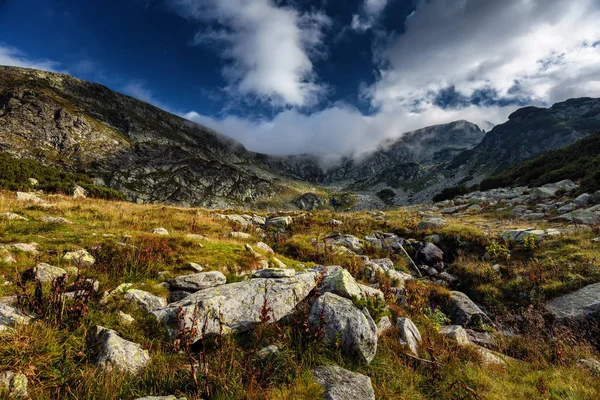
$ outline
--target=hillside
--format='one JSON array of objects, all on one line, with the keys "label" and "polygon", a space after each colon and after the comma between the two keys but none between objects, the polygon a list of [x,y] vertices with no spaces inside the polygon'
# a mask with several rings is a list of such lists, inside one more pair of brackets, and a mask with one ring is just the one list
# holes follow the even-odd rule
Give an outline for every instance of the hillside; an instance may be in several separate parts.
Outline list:
[{"label": "hillside", "polygon": [[97,84],[82,81],[67,75],[10,67],[0,67],[0,150],[15,157],[32,159],[73,172],[84,172],[100,183],[123,192],[131,200],[139,202],[161,202],[192,205],[223,205],[241,203],[253,204],[271,199],[276,192],[278,196],[291,190],[274,181],[281,178],[264,170],[254,162],[254,155],[246,151],[242,145],[213,131]]},{"label": "hillside", "polygon": [[522,186],[538,186],[566,179],[580,181],[581,191],[590,193],[600,190],[600,131],[583,138],[568,146],[548,151],[536,159],[524,162],[501,173],[485,179],[479,184],[482,190],[494,189],[499,187]]},{"label": "hillside", "polygon": [[[540,203],[519,191],[488,198],[480,196],[449,203],[375,212],[340,213],[324,211],[267,214],[250,210],[220,211],[68,197],[0,191],[0,331],[0,395],[41,399],[143,400],[150,396],[167,396],[152,399],[225,400],[318,400],[346,392],[344,399],[543,399],[552,398],[595,399],[600,395],[600,352],[594,302],[600,289],[598,232],[593,220],[554,219],[551,207],[541,219],[526,219]],[[554,197],[544,200],[550,205],[566,204],[573,199],[573,183],[555,185]],[[599,206],[587,205],[589,217],[600,219]]]}]

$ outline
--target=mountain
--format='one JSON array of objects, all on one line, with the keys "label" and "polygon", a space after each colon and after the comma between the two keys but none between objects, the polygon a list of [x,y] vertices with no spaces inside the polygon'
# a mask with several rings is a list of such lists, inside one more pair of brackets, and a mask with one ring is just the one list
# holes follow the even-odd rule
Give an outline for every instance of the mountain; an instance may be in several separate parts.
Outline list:
[{"label": "mountain", "polygon": [[579,192],[584,193],[591,193],[600,190],[600,131],[583,138],[570,145],[546,152],[539,157],[510,168],[501,173],[485,179],[480,184],[482,191],[501,187],[518,186],[527,186],[534,187],[556,182],[567,179],[580,182]]},{"label": "mountain", "polygon": [[477,145],[486,133],[476,125],[467,121],[462,120],[446,124],[432,126],[403,134],[399,138],[394,140],[390,139],[380,143],[376,151],[364,155],[354,156],[350,155],[341,159],[338,163],[328,166],[323,164],[321,160],[315,155],[303,155],[288,157],[265,157],[263,161],[271,169],[292,177],[322,184],[346,185],[355,186],[366,178],[375,181],[386,181],[390,171],[405,171],[404,179],[414,179],[423,176],[428,167],[451,161],[458,154]]},{"label": "mountain", "polygon": [[129,199],[140,202],[163,202],[190,205],[218,206],[239,203],[253,204],[271,199],[276,194],[291,190],[281,184],[281,178],[265,170],[255,162],[255,155],[233,140],[204,127],[127,96],[115,92],[101,85],[83,81],[67,75],[12,67],[0,67],[0,151],[16,157],[32,159],[73,172],[84,172],[94,177],[96,182],[122,191]]}]

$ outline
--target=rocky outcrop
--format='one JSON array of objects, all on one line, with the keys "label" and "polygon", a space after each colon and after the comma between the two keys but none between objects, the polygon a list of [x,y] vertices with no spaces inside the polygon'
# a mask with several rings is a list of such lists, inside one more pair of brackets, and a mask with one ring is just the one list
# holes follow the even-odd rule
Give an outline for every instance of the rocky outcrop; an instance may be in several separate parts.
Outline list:
[{"label": "rocky outcrop", "polygon": [[323,395],[325,400],[375,400],[375,396],[370,377],[361,374],[346,370],[337,366],[324,366],[316,368],[312,373],[315,381],[322,386],[324,391]]},{"label": "rocky outcrop", "polygon": [[[298,303],[302,301],[315,286],[315,274],[307,272],[298,274],[290,278],[266,279],[256,279],[223,285],[198,291],[177,302],[171,303],[165,308],[154,311],[153,315],[166,326],[172,336],[176,335],[179,323],[191,328],[194,320],[198,323],[198,334],[191,339],[197,340],[206,335],[218,334],[221,330],[225,333],[243,332],[250,330],[261,321],[261,311],[264,305],[271,309],[269,317],[271,322],[275,322],[290,314]],[[180,306],[183,313],[183,320],[178,322],[177,315]]]},{"label": "rocky outcrop", "polygon": [[323,341],[331,344],[339,341],[341,350],[346,354],[355,357],[364,362],[370,363],[375,356],[377,348],[377,326],[366,309],[360,310],[350,300],[331,293],[325,293],[313,304],[309,316],[309,324],[312,330],[323,329]]}]

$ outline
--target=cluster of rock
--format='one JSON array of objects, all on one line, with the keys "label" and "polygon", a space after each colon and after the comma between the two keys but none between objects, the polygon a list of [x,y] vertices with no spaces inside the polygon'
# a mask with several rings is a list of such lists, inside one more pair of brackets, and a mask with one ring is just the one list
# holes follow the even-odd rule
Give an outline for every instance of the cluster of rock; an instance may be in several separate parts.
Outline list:
[{"label": "cluster of rock", "polygon": [[591,225],[600,223],[600,191],[593,193],[585,193],[575,196],[571,195],[580,187],[570,179],[562,181],[533,188],[524,187],[502,188],[485,191],[477,191],[457,197],[452,200],[447,200],[436,203],[437,209],[443,214],[449,214],[475,212],[485,207],[510,213],[511,217],[526,220],[538,220],[552,218],[558,221],[571,222],[584,225]]}]

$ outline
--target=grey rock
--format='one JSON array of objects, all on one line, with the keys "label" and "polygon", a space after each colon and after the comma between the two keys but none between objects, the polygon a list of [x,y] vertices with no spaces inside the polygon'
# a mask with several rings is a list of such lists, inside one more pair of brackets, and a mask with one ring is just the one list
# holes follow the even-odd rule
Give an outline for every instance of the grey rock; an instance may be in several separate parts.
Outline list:
[{"label": "grey rock", "polygon": [[488,365],[505,366],[506,364],[501,354],[492,351],[482,347],[476,346],[477,353],[479,354],[484,364]]},{"label": "grey rock", "polygon": [[527,237],[531,236],[535,237],[536,241],[541,241],[551,236],[560,235],[560,232],[554,229],[541,230],[533,228],[529,228],[527,229],[515,229],[503,232],[501,236],[505,242],[513,241],[518,242],[523,242]]},{"label": "grey rock", "polygon": [[256,245],[257,248],[269,254],[274,255],[275,253],[272,248],[265,243],[263,242],[257,242]]},{"label": "grey rock", "polygon": [[153,295],[145,291],[137,289],[129,289],[124,293],[124,298],[135,303],[149,313],[158,309],[164,308],[167,304],[167,302],[164,298]]},{"label": "grey rock", "polygon": [[16,373],[12,371],[5,371],[0,374],[0,387],[4,388],[12,398],[24,398],[28,396],[28,379],[24,374],[20,373]]},{"label": "grey rock", "polygon": [[82,187],[78,185],[75,184],[71,189],[73,197],[76,198],[86,198],[88,193],[88,191]]},{"label": "grey rock", "polygon": [[346,370],[337,366],[323,366],[315,369],[312,374],[315,381],[324,388],[324,399],[329,400],[375,400],[375,396],[370,377],[361,374]]},{"label": "grey rock", "polygon": [[582,209],[584,210],[576,210],[559,216],[554,219],[555,220],[574,223],[584,225],[591,225],[600,224],[600,213],[588,210]]},{"label": "grey rock", "polygon": [[40,218],[40,221],[45,222],[43,223],[62,225],[70,225],[74,223],[70,221],[63,217],[44,216]]},{"label": "grey rock", "polygon": [[[370,363],[375,356],[377,348],[377,326],[366,309],[360,310],[354,306],[352,301],[329,292],[319,297],[311,308],[308,321],[311,329],[315,332],[319,327],[323,330],[325,343],[333,344],[339,341],[341,350],[346,354],[355,357],[364,362]],[[321,323],[321,314],[325,325],[320,327]]]},{"label": "grey rock", "polygon": [[439,229],[445,226],[446,225],[446,221],[444,219],[440,218],[426,218],[419,222],[418,226],[417,227],[418,230],[432,230]]},{"label": "grey rock", "polygon": [[342,220],[332,219],[327,222],[329,226],[335,227],[342,226],[343,224]]},{"label": "grey rock", "polygon": [[546,187],[540,187],[538,188],[534,188],[531,193],[530,195],[532,200],[544,200],[554,198],[556,195],[556,190],[551,188]]},{"label": "grey rock", "polygon": [[521,219],[528,220],[541,220],[545,218],[545,214],[541,213],[529,213],[531,214],[526,214],[521,217]]},{"label": "grey rock", "polygon": [[86,337],[86,341],[91,359],[100,366],[107,369],[117,368],[127,372],[134,373],[145,367],[150,360],[149,352],[143,349],[140,345],[126,340],[122,338],[113,330],[105,328],[101,326],[96,326],[89,329]]},{"label": "grey rock", "polygon": [[244,232],[230,232],[226,235],[230,238],[237,239],[245,240],[250,239],[253,237],[249,234]]},{"label": "grey rock", "polygon": [[306,193],[293,200],[293,204],[302,210],[309,211],[316,210],[322,208],[328,204],[328,199],[322,196],[312,193]]},{"label": "grey rock", "polygon": [[293,268],[267,268],[265,269],[257,270],[252,273],[253,278],[280,278],[291,277],[295,276],[296,272]]},{"label": "grey rock", "polygon": [[0,304],[0,332],[4,331],[13,327],[18,324],[28,324],[32,318],[23,314],[21,311],[9,304]]},{"label": "grey rock", "polygon": [[383,316],[377,324],[377,336],[379,337],[385,333],[386,332],[393,328],[393,324],[388,316]]},{"label": "grey rock", "polygon": [[440,334],[453,340],[459,344],[464,345],[470,345],[471,343],[468,335],[466,330],[462,326],[458,325],[450,325],[448,326],[444,326],[440,328]]},{"label": "grey rock", "polygon": [[577,209],[578,208],[580,208],[574,203],[568,203],[558,208],[557,211],[559,214],[563,214],[568,213]]},{"label": "grey rock", "polygon": [[570,192],[575,190],[579,188],[579,185],[578,185],[571,180],[566,179],[568,180],[564,180],[554,183],[546,184],[542,186],[542,188],[552,190],[555,192],[560,190],[561,191]]},{"label": "grey rock", "polygon": [[262,278],[228,284],[198,291],[180,301],[169,304],[166,308],[154,311],[153,315],[166,326],[172,336],[176,335],[178,327],[177,312],[182,307],[185,327],[190,327],[195,315],[201,327],[206,321],[206,328],[204,332],[200,332],[192,339],[196,341],[204,335],[217,335],[222,327],[224,334],[230,333],[243,332],[253,329],[261,319],[261,313],[265,300],[265,287],[267,306],[272,310],[270,314],[271,322],[275,322],[288,315],[293,311],[297,304],[303,300],[315,286],[316,273],[307,272],[290,278],[266,279]]},{"label": "grey rock", "polygon": [[548,302],[545,307],[556,319],[564,321],[579,320],[590,318],[600,314],[600,283],[596,283],[584,287],[576,291],[556,298]]},{"label": "grey rock", "polygon": [[32,277],[36,280],[42,282],[51,282],[57,278],[67,275],[67,271],[61,268],[57,267],[44,263],[39,263],[36,267],[32,269]]},{"label": "grey rock", "polygon": [[347,248],[354,252],[362,252],[363,245],[360,239],[352,235],[333,234],[324,240],[327,245],[335,245]]},{"label": "grey rock", "polygon": [[16,192],[16,199],[19,201],[27,202],[31,202],[37,204],[46,204],[46,202],[34,193],[18,192]]},{"label": "grey rock", "polygon": [[0,213],[0,218],[1,218],[9,220],[16,220],[27,221],[28,219],[20,215],[14,213],[8,212],[2,212],[4,213]]},{"label": "grey rock", "polygon": [[270,345],[260,349],[257,353],[257,355],[258,359],[262,361],[266,360],[279,352],[279,346],[275,345]]},{"label": "grey rock", "polygon": [[279,229],[285,228],[290,225],[291,225],[293,221],[292,217],[286,216],[281,216],[279,217],[271,217],[267,218],[265,225],[268,226],[272,226],[276,228],[281,228]]},{"label": "grey rock", "polygon": [[84,267],[88,267],[94,264],[96,260],[87,250],[83,249],[77,251],[65,253],[63,257],[64,260],[73,262],[78,265]]},{"label": "grey rock", "polygon": [[212,271],[208,272],[203,272],[194,274],[179,276],[173,279],[168,282],[171,290],[196,291],[221,285],[226,284],[226,278],[220,271]]},{"label": "grey rock", "polygon": [[591,195],[589,199],[590,204],[594,204],[595,205],[600,204],[600,190],[598,190]]},{"label": "grey rock", "polygon": [[449,316],[454,324],[460,325],[464,327],[470,327],[476,329],[482,328],[485,325],[493,326],[493,323],[489,317],[464,293],[457,291],[451,291],[449,306]]},{"label": "grey rock", "polygon": [[163,236],[169,235],[169,233],[167,229],[160,227],[153,229],[152,233],[158,235],[165,235]]},{"label": "grey rock", "polygon": [[587,358],[583,359],[579,359],[577,362],[577,365],[584,369],[588,370],[591,374],[596,376],[600,376],[600,362],[597,360],[593,358]]},{"label": "grey rock", "polygon": [[422,340],[420,333],[417,328],[411,320],[407,318],[398,318],[396,324],[399,334],[400,342],[408,347],[413,355],[418,356],[419,352],[419,346]]},{"label": "grey rock", "polygon": [[574,199],[573,202],[577,207],[583,207],[589,204],[591,204],[591,200],[592,196],[591,195],[587,193],[583,193]]},{"label": "grey rock", "polygon": [[319,289],[321,293],[331,292],[351,300],[353,297],[362,298],[363,292],[351,274],[345,269],[340,269],[326,275]]},{"label": "grey rock", "polygon": [[118,313],[119,321],[123,324],[128,325],[136,321],[135,320],[130,314],[129,314],[119,311]]},{"label": "grey rock", "polygon": [[434,268],[440,271],[443,267],[443,252],[437,246],[432,243],[427,243],[417,251],[416,256],[416,263],[421,265],[421,263]]},{"label": "grey rock", "polygon": [[193,262],[187,262],[184,266],[184,268],[189,269],[195,270],[197,272],[201,272],[204,270],[204,266],[203,266],[200,264]]}]

